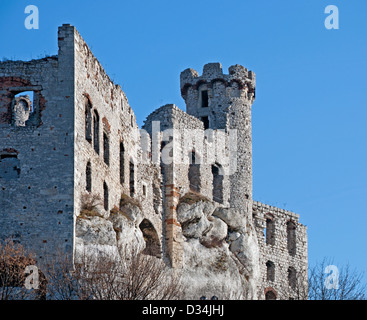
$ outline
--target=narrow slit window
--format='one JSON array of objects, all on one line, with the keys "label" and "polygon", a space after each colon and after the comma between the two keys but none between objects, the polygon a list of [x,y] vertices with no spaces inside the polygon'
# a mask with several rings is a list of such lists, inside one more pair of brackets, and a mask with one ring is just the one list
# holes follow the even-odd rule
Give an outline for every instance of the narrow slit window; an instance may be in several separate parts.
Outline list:
[{"label": "narrow slit window", "polygon": [[92,188],[92,171],[91,164],[92,163],[88,162],[86,168],[86,191],[91,192]]},{"label": "narrow slit window", "polygon": [[123,142],[120,142],[120,183],[123,184],[125,180],[124,176],[125,174],[124,165],[125,167],[125,150]]},{"label": "narrow slit window", "polygon": [[108,135],[105,131],[103,134],[103,142],[104,152],[103,150],[104,161],[108,166],[110,162],[110,156],[109,139]]},{"label": "narrow slit window", "polygon": [[209,104],[208,97],[208,91],[206,90],[202,90],[201,93],[201,107],[203,108],[207,108]]},{"label": "narrow slit window", "polygon": [[133,197],[134,197],[135,191],[135,176],[134,178],[135,172],[134,164],[131,160],[130,165],[130,196]]},{"label": "narrow slit window", "polygon": [[95,110],[94,109],[93,120],[93,139],[94,149],[99,155],[99,116],[97,111]]},{"label": "narrow slit window", "polygon": [[104,201],[104,208],[107,212],[108,211],[109,205],[109,192],[108,187],[105,181],[103,184]]},{"label": "narrow slit window", "polygon": [[87,141],[91,144],[92,142],[92,106],[89,100],[87,99],[85,107],[85,137]]}]

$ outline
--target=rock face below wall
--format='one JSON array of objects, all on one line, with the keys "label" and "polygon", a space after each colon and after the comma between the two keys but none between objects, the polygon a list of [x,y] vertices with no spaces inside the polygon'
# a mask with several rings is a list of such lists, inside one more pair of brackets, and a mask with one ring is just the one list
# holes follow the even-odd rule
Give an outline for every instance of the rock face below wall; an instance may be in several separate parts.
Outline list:
[{"label": "rock face below wall", "polygon": [[[198,299],[202,296],[209,298],[215,295],[220,299],[256,299],[258,256],[258,250],[256,236],[251,225],[240,212],[233,209],[218,207],[215,203],[197,195],[186,195],[177,206],[177,218],[182,227],[183,264],[182,273],[182,281],[185,288],[185,294],[184,299]],[[129,205],[124,208],[124,213],[119,212],[111,213],[108,218],[99,216],[80,216],[76,223],[76,250],[77,256],[83,252],[96,253],[100,252],[116,254],[121,246],[135,246],[139,251],[143,251],[146,245],[144,235],[139,226],[143,218],[141,210],[135,206]]]},{"label": "rock face below wall", "polygon": [[112,213],[106,218],[104,214],[96,215],[82,215],[77,218],[75,230],[76,236],[76,260],[81,255],[85,253],[96,253],[101,252],[114,255],[118,252],[118,248],[129,247],[139,251],[144,250],[146,245],[143,234],[139,227],[139,225],[143,218],[141,210],[136,206],[130,205],[124,206],[124,212],[120,211]]},{"label": "rock face below wall", "polygon": [[183,237],[183,281],[186,286],[186,299],[197,299],[204,295],[208,298],[215,295],[222,299],[256,299],[256,289],[258,285],[258,264],[259,259],[257,239],[252,223],[248,222],[240,212],[234,209],[217,207],[214,203],[208,200],[191,197],[185,197],[177,209],[177,218],[182,227]]}]

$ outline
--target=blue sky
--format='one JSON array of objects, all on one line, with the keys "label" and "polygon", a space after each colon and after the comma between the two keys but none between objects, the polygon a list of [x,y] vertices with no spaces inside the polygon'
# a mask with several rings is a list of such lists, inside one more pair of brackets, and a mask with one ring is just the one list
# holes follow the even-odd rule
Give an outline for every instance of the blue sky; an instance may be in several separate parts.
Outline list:
[{"label": "blue sky", "polygon": [[[179,73],[190,66],[201,73],[204,63],[221,62],[225,71],[233,64],[240,64],[254,71],[257,77],[256,101],[253,106],[253,147],[254,199],[301,214],[301,222],[308,226],[310,266],[324,257],[334,257],[336,264],[349,263],[358,270],[367,272],[366,243],[367,209],[366,205],[367,183],[367,125],[367,80],[367,1],[315,0],[197,1],[90,1],[0,1],[0,29],[1,33],[0,58],[27,60],[57,54],[57,27],[64,23],[70,23],[76,27],[113,80],[122,86],[141,125],[148,114],[161,105],[173,102],[184,110],[184,103],[179,90]],[[30,4],[38,5],[40,17],[39,30],[28,30],[24,27],[25,7]],[[327,30],[324,25],[326,5],[338,5],[340,17],[340,30]]]}]

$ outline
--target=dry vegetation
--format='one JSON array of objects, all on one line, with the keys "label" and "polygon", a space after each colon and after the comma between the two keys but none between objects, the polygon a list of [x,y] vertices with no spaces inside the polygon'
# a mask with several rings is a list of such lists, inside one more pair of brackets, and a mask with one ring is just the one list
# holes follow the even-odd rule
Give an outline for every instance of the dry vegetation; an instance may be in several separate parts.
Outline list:
[{"label": "dry vegetation", "polygon": [[188,192],[179,199],[179,203],[186,203],[191,205],[192,204],[202,201],[210,201],[208,198],[198,193],[191,191],[189,192]]},{"label": "dry vegetation", "polygon": [[131,197],[125,194],[123,194],[121,195],[120,204],[120,209],[125,206],[129,204],[138,207],[141,211],[142,209],[141,203],[138,200]]},{"label": "dry vegetation", "polygon": [[51,263],[47,271],[47,291],[48,299],[65,300],[163,300],[179,299],[182,296],[183,288],[180,283],[180,277],[170,273],[162,261],[154,257],[123,248],[120,248],[120,255],[106,254],[101,253],[97,256],[84,252],[79,258],[78,264],[73,267],[70,261],[61,255],[57,258],[56,263]]},{"label": "dry vegetation", "polygon": [[91,252],[84,252],[78,255],[77,263],[73,264],[69,257],[62,253],[57,254],[54,258],[46,260],[38,269],[43,271],[39,274],[39,285],[36,290],[28,290],[24,287],[27,274],[24,273],[26,267],[36,262],[22,247],[9,240],[2,245],[0,249],[0,300],[31,300],[36,299],[61,300],[169,300],[182,298],[184,289],[180,281],[180,277],[170,269],[166,267],[162,260],[152,256],[137,252],[133,249],[120,248],[120,253],[105,253],[91,254]]},{"label": "dry vegetation", "polygon": [[98,206],[102,206],[103,204],[102,200],[99,194],[83,193],[81,197],[81,209],[80,213],[78,217],[80,218],[84,218],[96,216],[101,216],[98,211],[97,208]]},{"label": "dry vegetation", "polygon": [[0,244],[0,300],[31,299],[37,296],[39,292],[33,292],[25,288],[24,285],[27,275],[25,272],[27,266],[34,265],[35,261],[32,255],[27,252],[22,245],[15,243],[12,239],[8,239],[1,243]]}]

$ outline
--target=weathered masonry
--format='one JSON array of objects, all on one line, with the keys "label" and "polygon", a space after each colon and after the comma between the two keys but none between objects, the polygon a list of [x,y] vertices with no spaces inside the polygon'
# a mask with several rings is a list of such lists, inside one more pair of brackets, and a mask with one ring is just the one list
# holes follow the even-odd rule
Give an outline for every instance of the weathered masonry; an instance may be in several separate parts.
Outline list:
[{"label": "weathered masonry", "polygon": [[301,291],[307,289],[307,242],[306,227],[299,222],[299,215],[252,200],[252,129],[251,114],[255,96],[256,77],[254,73],[239,65],[231,66],[226,74],[219,63],[206,64],[201,75],[193,69],[185,69],[180,76],[180,90],[186,105],[186,112],[172,104],[162,106],[148,116],[142,128],[138,127],[134,113],[122,88],[113,83],[73,25],[64,24],[58,30],[58,55],[30,61],[8,61],[0,63],[0,231],[2,240],[11,237],[36,253],[38,262],[61,251],[75,258],[81,246],[96,245],[103,251],[124,244],[135,244],[142,251],[163,260],[170,267],[182,271],[191,291],[187,292],[187,299],[217,293],[227,283],[242,299],[303,299]]}]

